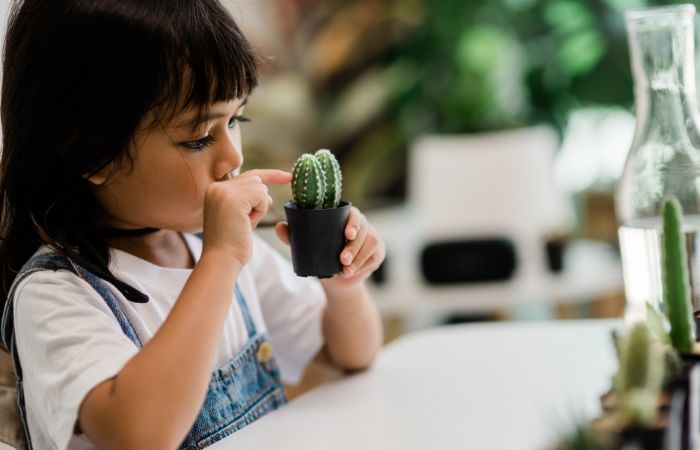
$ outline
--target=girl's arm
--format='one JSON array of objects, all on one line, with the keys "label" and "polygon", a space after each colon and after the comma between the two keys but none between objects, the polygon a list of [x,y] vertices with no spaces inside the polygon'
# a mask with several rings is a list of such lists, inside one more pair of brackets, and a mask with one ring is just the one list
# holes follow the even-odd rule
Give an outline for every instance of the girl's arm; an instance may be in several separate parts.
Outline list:
[{"label": "girl's arm", "polygon": [[[343,273],[321,281],[327,297],[327,304],[324,311],[322,327],[325,345],[317,356],[317,360],[323,361],[330,357],[330,363],[347,370],[357,370],[366,368],[371,364],[381,345],[383,338],[382,324],[379,313],[363,283],[383,262],[386,252],[385,245],[374,228],[357,208],[352,207],[345,230],[345,234],[348,242],[340,257],[341,262],[344,266]],[[288,225],[282,222],[276,225],[276,233],[280,239],[289,246]]]},{"label": "girl's arm", "polygon": [[205,397],[217,347],[234,293],[235,283],[241,268],[227,255],[203,254],[167,319],[157,333],[125,366],[116,377],[101,383],[86,396],[79,413],[79,427],[99,449],[174,449],[182,441],[194,422]]},{"label": "girl's arm", "polygon": [[323,352],[327,354],[333,364],[346,370],[360,370],[369,367],[381,346],[383,338],[383,333],[380,315],[363,283],[352,289],[341,290],[336,288],[325,280],[321,280],[327,295],[327,305],[324,312],[322,328],[324,337],[325,345]]},{"label": "girl's arm", "polygon": [[78,426],[96,446],[102,449],[156,450],[177,448],[191,428],[204,402],[221,335],[241,269],[251,256],[253,243],[253,230],[272,204],[266,184],[287,184],[291,179],[291,174],[274,170],[253,170],[227,181],[212,183],[207,189],[204,208],[204,238],[202,255],[166,320],[153,337],[124,367],[115,378],[102,383],[88,393],[79,411]]}]

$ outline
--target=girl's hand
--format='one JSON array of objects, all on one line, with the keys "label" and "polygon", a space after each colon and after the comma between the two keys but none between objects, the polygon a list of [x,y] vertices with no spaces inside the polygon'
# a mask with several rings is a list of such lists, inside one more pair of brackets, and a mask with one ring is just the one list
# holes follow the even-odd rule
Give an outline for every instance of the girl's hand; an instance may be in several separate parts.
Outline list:
[{"label": "girl's hand", "polygon": [[[355,207],[351,208],[345,231],[345,235],[348,241],[340,256],[340,261],[344,267],[342,273],[323,281],[325,286],[342,290],[351,289],[362,283],[378,268],[385,258],[386,250],[385,245],[374,228],[367,220],[365,216]],[[287,222],[281,222],[276,225],[276,232],[281,241],[289,246],[288,227]]]},{"label": "girl's hand", "polygon": [[268,193],[267,184],[288,184],[293,177],[290,173],[278,170],[251,170],[233,178],[219,182],[215,182],[208,186],[204,203],[204,231],[203,252],[220,251],[229,256],[241,267],[247,263],[252,253],[252,232],[272,205],[272,199]]}]

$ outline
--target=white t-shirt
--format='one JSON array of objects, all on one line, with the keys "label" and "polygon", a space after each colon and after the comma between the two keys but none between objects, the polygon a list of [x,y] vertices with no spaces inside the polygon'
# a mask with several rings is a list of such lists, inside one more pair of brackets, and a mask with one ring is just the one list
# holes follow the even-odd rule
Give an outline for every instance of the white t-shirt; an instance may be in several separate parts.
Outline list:
[{"label": "white t-shirt", "polygon": [[[87,393],[98,384],[116,375],[138,349],[124,334],[112,312],[99,294],[83,279],[66,270],[48,271],[33,273],[19,284],[14,300],[16,342],[23,371],[28,423],[34,449],[95,449],[85,435],[73,435],[80,405]],[[258,331],[269,334],[284,382],[297,383],[306,366],[323,345],[321,321],[326,300],[324,292],[317,279],[296,277],[289,262],[260,238],[255,236],[252,258],[241,272],[238,282]],[[192,270],[160,267],[120,250],[112,249],[113,258],[110,268],[116,277],[148,295],[151,300],[143,304],[129,302],[112,284],[107,284],[131,321],[144,345],[151,339],[168,315]],[[233,296],[213,369],[229,361],[247,343],[247,331],[238,303]],[[202,249],[202,241],[194,235],[184,235],[194,258],[198,262]],[[36,254],[47,251],[43,246]]]}]

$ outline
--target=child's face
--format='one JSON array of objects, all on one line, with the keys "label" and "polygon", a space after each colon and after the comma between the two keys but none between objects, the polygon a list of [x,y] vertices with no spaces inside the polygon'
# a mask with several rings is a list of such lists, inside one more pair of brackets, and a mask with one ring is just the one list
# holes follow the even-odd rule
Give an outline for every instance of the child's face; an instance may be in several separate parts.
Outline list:
[{"label": "child's face", "polygon": [[[238,173],[243,162],[240,128],[237,119],[242,113],[246,99],[238,99],[210,105],[210,121],[197,125],[194,132],[189,122],[196,116],[196,109],[185,110],[166,125],[138,132],[132,152],[134,160],[133,171],[121,171],[107,179],[101,174],[91,177],[98,200],[113,218],[110,226],[117,228],[133,228],[150,227],[187,232],[202,230],[204,198],[207,186],[216,181],[221,181],[230,172]],[[103,173],[109,173],[110,166]]]}]

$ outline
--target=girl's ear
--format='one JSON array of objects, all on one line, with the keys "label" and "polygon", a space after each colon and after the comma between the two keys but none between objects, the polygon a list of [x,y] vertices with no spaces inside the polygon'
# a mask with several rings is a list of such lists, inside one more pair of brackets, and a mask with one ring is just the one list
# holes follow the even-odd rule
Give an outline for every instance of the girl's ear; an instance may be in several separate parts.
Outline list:
[{"label": "girl's ear", "polygon": [[89,176],[83,175],[83,177],[89,181],[91,183],[95,185],[101,185],[105,183],[106,179],[106,178],[103,174],[99,173],[91,176]]},{"label": "girl's ear", "polygon": [[83,175],[83,179],[84,178],[92,184],[97,186],[102,185],[106,182],[107,178],[106,172],[108,170],[104,169],[98,172],[91,175],[85,174]]}]

